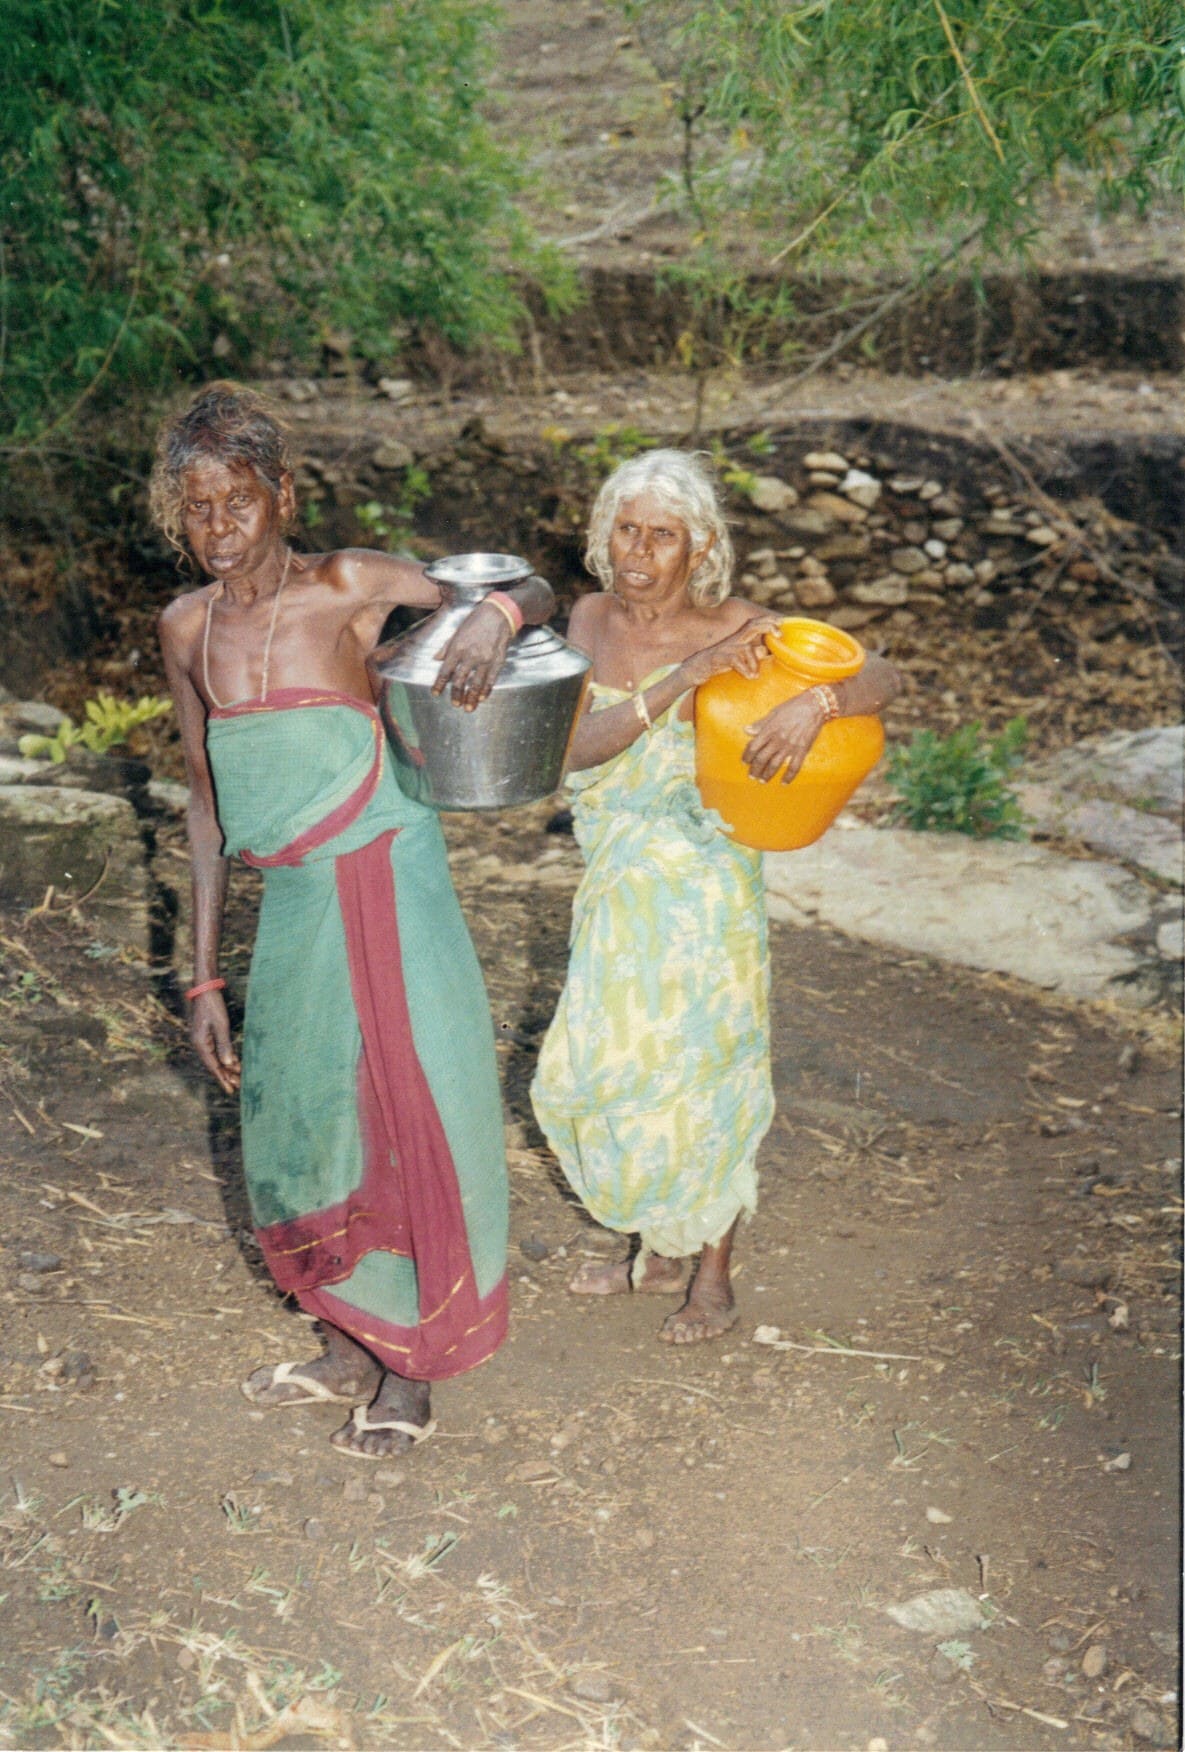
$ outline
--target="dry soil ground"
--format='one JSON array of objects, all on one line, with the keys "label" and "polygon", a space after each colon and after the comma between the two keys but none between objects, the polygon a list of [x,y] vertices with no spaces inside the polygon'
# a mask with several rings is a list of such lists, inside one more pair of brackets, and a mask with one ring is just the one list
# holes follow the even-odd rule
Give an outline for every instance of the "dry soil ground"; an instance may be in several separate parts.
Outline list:
[{"label": "dry soil ground", "polygon": [[[254,1363],[311,1353],[315,1335],[268,1287],[245,1224],[233,1111],[190,1076],[178,1021],[138,969],[68,919],[3,920],[5,1071],[0,1116],[5,1471],[0,1519],[0,1742],[13,1746],[353,1744],[374,1747],[1032,1748],[1175,1743],[1180,1096],[1175,1047],[1158,1022],[1053,1006],[999,981],[775,925],[775,1053],[781,1112],[763,1154],[763,1205],[741,1241],[741,1324],[719,1344],[674,1351],[654,1338],[664,1305],[643,1297],[590,1304],[565,1292],[575,1259],[608,1246],[561,1190],[524,1096],[536,1038],[558,987],[576,855],[535,810],[449,820],[456,876],[488,974],[507,1098],[512,1186],[513,1338],[489,1367],[437,1391],[438,1436],[398,1464],[360,1465],[327,1445],[338,1410],[252,1411],[236,1387]],[[975,1632],[909,1632],[883,1609],[933,1589],[965,1589],[991,1622]],[[234,883],[229,971],[241,993],[255,897],[252,879]],[[157,854],[166,881],[184,865],[177,829],[165,829]]]}]

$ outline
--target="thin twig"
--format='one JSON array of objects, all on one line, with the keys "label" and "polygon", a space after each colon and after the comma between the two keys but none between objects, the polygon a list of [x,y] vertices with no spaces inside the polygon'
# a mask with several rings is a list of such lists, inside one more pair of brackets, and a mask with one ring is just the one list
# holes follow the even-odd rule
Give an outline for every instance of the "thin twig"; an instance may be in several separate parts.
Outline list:
[{"label": "thin twig", "polygon": [[1004,163],[1005,157],[1001,144],[979,96],[977,88],[957,42],[941,0],[932,0],[961,76],[969,94],[977,116],[995,151],[1000,164]]},{"label": "thin twig", "polygon": [[889,1353],[835,1345],[809,1346],[786,1340],[757,1340],[766,1348],[778,1350],[793,1350],[810,1354],[847,1356],[878,1360],[925,1361],[926,1357],[901,1353]]}]

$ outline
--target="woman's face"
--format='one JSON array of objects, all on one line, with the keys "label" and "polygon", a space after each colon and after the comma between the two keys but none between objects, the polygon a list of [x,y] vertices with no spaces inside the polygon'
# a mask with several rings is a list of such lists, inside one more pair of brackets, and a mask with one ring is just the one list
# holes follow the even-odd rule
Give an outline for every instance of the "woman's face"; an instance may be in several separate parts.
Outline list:
[{"label": "woman's face", "polygon": [[265,565],[281,544],[284,516],[290,509],[291,488],[286,476],[279,495],[273,493],[251,467],[208,459],[187,468],[182,478],[182,523],[185,537],[197,563],[208,576],[232,583],[248,577]]},{"label": "woman's face", "polygon": [[693,549],[688,529],[654,494],[646,492],[620,502],[609,537],[609,554],[613,572],[612,589],[623,601],[640,605],[663,605],[685,597],[688,580],[704,556],[705,549]]}]

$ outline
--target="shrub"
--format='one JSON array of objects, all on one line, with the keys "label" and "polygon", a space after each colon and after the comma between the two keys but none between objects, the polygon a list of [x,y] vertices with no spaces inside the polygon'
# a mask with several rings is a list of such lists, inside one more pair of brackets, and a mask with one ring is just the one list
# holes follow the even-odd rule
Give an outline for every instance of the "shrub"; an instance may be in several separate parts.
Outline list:
[{"label": "shrub", "polygon": [[111,694],[100,691],[97,697],[86,702],[84,723],[78,726],[68,716],[52,736],[30,734],[20,737],[18,745],[21,755],[27,758],[47,757],[56,764],[64,763],[71,748],[80,744],[93,753],[104,754],[117,744],[126,742],[133,729],[170,711],[170,700],[147,695],[134,702],[117,701]]},{"label": "shrub", "polygon": [[985,739],[980,721],[971,722],[944,738],[929,730],[916,731],[908,745],[893,750],[887,765],[888,780],[897,795],[892,819],[916,830],[950,831],[981,837],[1016,839],[1024,836],[1024,817],[1015,794],[1007,785],[1008,776],[1020,762],[1027,736],[1027,722],[1020,717],[1010,720],[998,737]]}]

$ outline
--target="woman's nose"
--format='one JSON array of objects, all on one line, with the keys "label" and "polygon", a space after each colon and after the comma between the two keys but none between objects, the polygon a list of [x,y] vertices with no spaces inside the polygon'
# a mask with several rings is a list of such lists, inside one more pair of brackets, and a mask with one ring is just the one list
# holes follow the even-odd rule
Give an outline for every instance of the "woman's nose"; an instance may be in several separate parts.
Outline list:
[{"label": "woman's nose", "polygon": [[215,500],[211,507],[209,527],[213,533],[218,533],[228,530],[231,526],[231,519],[227,506]]}]

